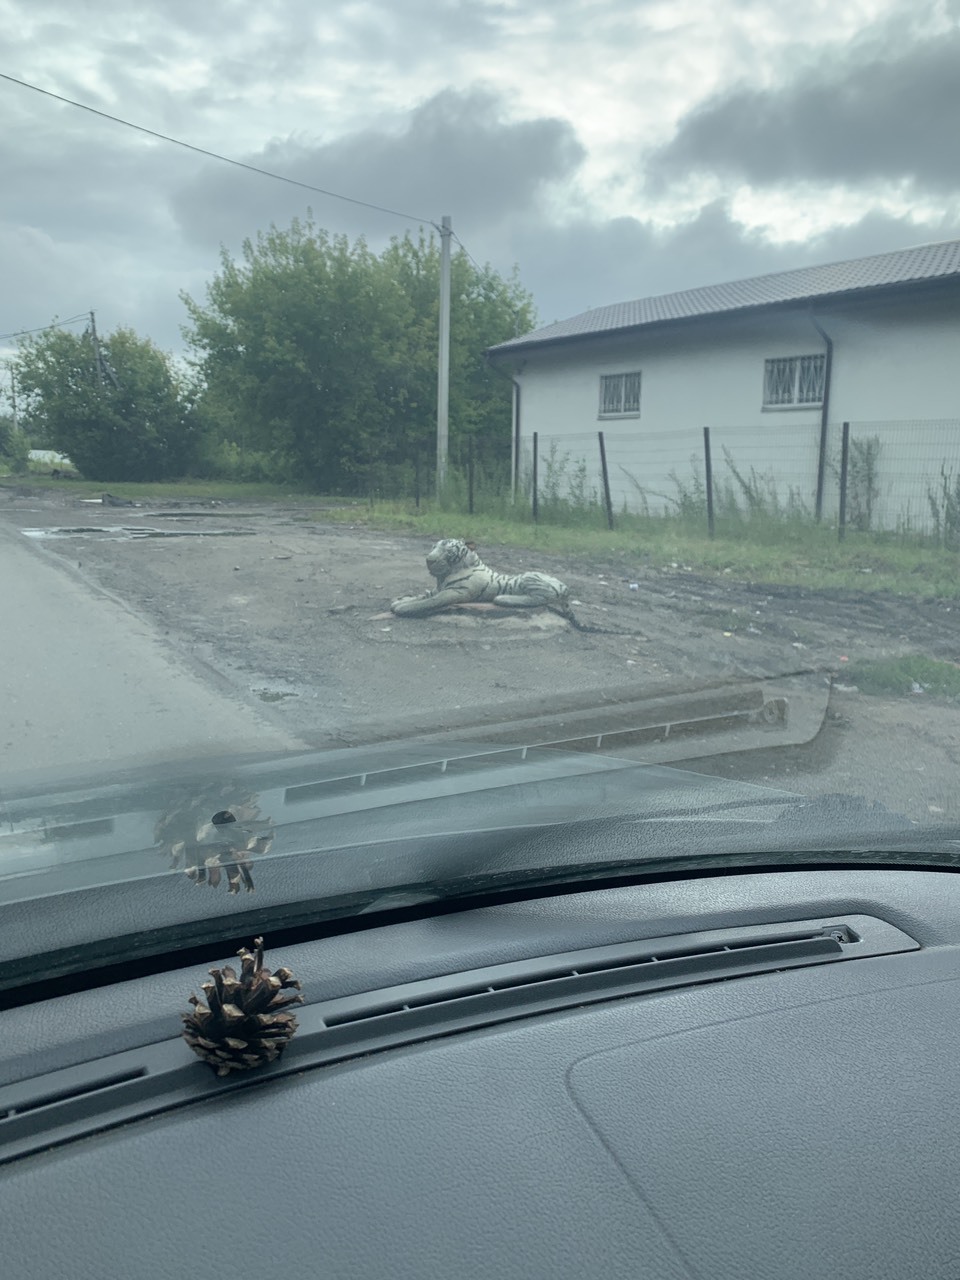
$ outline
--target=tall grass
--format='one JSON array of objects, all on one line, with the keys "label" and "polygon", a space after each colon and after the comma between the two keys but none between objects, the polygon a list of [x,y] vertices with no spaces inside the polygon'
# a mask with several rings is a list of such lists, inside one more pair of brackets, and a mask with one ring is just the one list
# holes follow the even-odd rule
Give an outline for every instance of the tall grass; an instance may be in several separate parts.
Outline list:
[{"label": "tall grass", "polygon": [[[541,457],[538,523],[532,517],[532,481],[528,459],[512,502],[506,472],[474,481],[474,512],[467,511],[465,470],[452,467],[441,501],[422,493],[419,505],[409,500],[373,501],[362,511],[329,512],[320,518],[406,531],[429,539],[466,535],[484,547],[527,548],[606,563],[615,558],[633,566],[730,577],[760,584],[777,584],[847,593],[886,591],[913,597],[960,598],[960,547],[938,544],[932,540],[850,529],[844,542],[838,542],[836,527],[816,523],[806,497],[793,488],[783,493],[770,474],[740,468],[728,452],[724,457],[726,468],[715,488],[715,538],[708,538],[704,482],[693,465],[689,480],[671,472],[672,492],[654,493],[630,479],[637,493],[636,511],[624,508],[617,514],[615,531],[607,530],[605,510],[585,459],[560,451],[555,441]],[[670,514],[650,514],[654,496]]]},{"label": "tall grass", "polygon": [[418,510],[412,502],[377,502],[370,506],[316,512],[319,520],[406,532],[430,541],[443,537],[470,537],[483,549],[529,549],[607,566],[613,560],[628,567],[628,571],[692,572],[746,582],[843,592],[889,592],[911,597],[960,599],[960,551],[930,545],[880,541],[873,535],[852,530],[844,542],[838,542],[835,529],[810,523],[759,520],[746,528],[740,523],[710,540],[704,522],[694,525],[683,518],[619,514],[614,532],[598,517],[594,523],[533,523],[522,496],[512,510],[507,500],[500,511],[477,511],[473,514],[425,499]]},{"label": "tall grass", "polygon": [[954,476],[942,463],[940,474],[940,484],[936,489],[928,487],[928,500],[933,520],[936,540],[940,545],[955,549],[960,547],[960,474]]}]

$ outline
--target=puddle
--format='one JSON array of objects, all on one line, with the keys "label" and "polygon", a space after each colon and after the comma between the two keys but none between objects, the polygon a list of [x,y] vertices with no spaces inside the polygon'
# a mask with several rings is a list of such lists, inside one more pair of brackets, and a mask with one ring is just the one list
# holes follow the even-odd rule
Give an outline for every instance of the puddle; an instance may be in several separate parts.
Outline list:
[{"label": "puddle", "polygon": [[106,540],[132,540],[152,538],[215,537],[252,536],[255,531],[244,529],[159,529],[146,526],[135,526],[118,525],[114,526],[88,526],[33,528],[25,528],[20,531],[26,537],[39,540],[91,537]]},{"label": "puddle", "polygon": [[288,698],[295,698],[299,696],[299,692],[292,690],[285,690],[265,688],[260,687],[252,690],[262,701],[270,703],[279,702]]}]

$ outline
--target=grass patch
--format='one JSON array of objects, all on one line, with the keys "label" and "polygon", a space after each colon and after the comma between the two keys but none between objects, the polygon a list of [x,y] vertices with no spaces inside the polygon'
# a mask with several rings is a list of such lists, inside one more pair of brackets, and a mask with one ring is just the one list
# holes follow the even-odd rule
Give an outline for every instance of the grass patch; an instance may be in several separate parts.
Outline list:
[{"label": "grass patch", "polygon": [[903,657],[872,660],[850,665],[844,672],[844,680],[856,685],[863,693],[913,695],[919,691],[937,697],[960,702],[960,665],[919,655],[909,655]]},{"label": "grass patch", "polygon": [[550,523],[533,524],[526,511],[513,518],[497,515],[469,515],[424,502],[419,509],[409,502],[373,502],[346,510],[317,512],[317,519],[408,533],[428,539],[463,536],[476,540],[481,548],[500,545],[582,557],[603,562],[621,556],[630,565],[697,573],[760,584],[793,586],[808,590],[867,593],[888,592],[908,597],[960,599],[960,552],[852,531],[841,544],[834,529],[799,520],[762,520],[718,525],[715,539],[683,519],[618,515],[614,531],[579,523],[573,527]]}]

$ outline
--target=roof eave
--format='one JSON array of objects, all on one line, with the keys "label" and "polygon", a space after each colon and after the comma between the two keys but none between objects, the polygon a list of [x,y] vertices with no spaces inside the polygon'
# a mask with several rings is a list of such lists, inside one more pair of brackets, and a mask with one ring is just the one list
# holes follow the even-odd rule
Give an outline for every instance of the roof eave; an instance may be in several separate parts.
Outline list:
[{"label": "roof eave", "polygon": [[485,355],[490,358],[503,358],[516,354],[526,355],[534,351],[580,343],[601,342],[609,339],[626,337],[636,333],[657,331],[737,315],[762,313],[847,300],[858,297],[894,294],[960,284],[960,275],[951,275],[931,277],[873,285],[770,302],[750,304],[685,316],[659,319],[586,333],[564,335],[525,342],[515,340],[486,349]]}]

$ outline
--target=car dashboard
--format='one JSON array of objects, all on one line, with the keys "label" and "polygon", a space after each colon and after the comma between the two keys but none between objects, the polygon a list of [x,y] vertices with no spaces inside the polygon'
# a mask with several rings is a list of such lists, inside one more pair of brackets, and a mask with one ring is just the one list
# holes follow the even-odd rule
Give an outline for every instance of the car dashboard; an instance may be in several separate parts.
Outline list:
[{"label": "car dashboard", "polygon": [[167,1278],[195,1271],[206,1276],[597,1277],[956,1277],[960,1272],[960,1227],[953,1204],[960,1179],[960,1033],[960,879],[947,869],[771,870],[683,877],[603,889],[549,894],[336,932],[267,954],[296,972],[305,990],[300,1029],[277,1064],[219,1079],[182,1042],[179,1017],[210,966],[179,967],[6,1010],[0,1052],[0,1245],[9,1275]]}]

